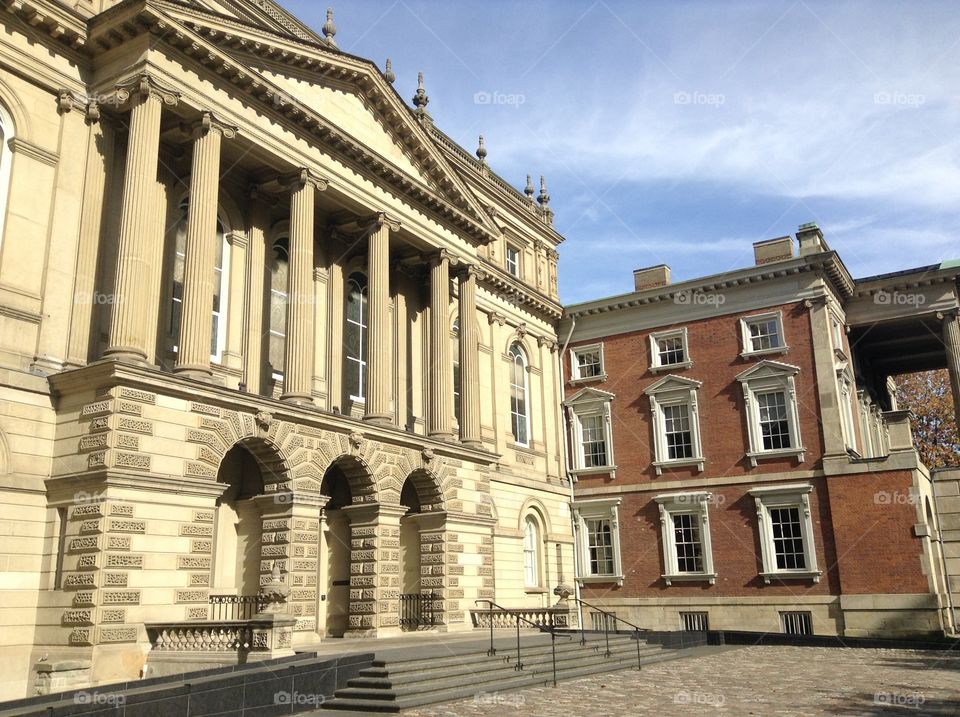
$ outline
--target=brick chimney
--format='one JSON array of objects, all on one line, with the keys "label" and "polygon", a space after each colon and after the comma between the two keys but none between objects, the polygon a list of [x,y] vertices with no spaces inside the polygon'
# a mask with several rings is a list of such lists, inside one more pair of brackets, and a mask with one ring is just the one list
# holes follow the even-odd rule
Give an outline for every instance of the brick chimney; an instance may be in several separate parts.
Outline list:
[{"label": "brick chimney", "polygon": [[666,286],[670,284],[671,280],[670,267],[664,264],[656,266],[634,270],[634,279],[635,291],[639,291]]},{"label": "brick chimney", "polygon": [[787,260],[793,258],[793,238],[788,235],[781,237],[753,243],[756,266]]}]

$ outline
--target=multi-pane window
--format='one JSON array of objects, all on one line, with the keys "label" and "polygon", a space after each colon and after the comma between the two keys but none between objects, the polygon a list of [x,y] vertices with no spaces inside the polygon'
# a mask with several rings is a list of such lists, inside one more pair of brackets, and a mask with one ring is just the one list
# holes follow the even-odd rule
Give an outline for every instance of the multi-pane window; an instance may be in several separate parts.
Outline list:
[{"label": "multi-pane window", "polygon": [[605,417],[601,415],[590,415],[581,417],[580,421],[581,425],[582,451],[584,467],[588,468],[608,465],[607,456]]},{"label": "multi-pane window", "polygon": [[269,328],[268,360],[272,375],[276,380],[281,377],[284,367],[287,318],[289,266],[288,240],[281,237],[274,243],[269,265],[270,279]]},{"label": "multi-pane window", "polygon": [[677,564],[678,573],[696,573],[703,572],[703,559],[699,525],[699,515],[691,513],[673,514],[674,543],[676,548]]},{"label": "multi-pane window", "polygon": [[686,328],[654,333],[649,336],[651,355],[651,370],[655,372],[664,368],[677,369],[690,367],[692,363],[689,353]]},{"label": "multi-pane window", "polygon": [[611,520],[607,519],[586,519],[589,565],[590,575],[614,575],[614,557]]},{"label": "multi-pane window", "polygon": [[361,401],[365,400],[365,385],[367,358],[368,302],[367,280],[363,274],[355,273],[349,277],[347,284],[346,309],[345,313],[346,321],[344,334],[345,356],[345,374],[344,379],[345,387],[352,400]]},{"label": "multi-pane window", "polygon": [[530,515],[525,519],[524,532],[524,579],[526,587],[540,587],[539,566],[539,530],[536,522]]},{"label": "multi-pane window", "polygon": [[[225,306],[228,273],[224,269],[226,256],[228,251],[222,223],[217,219],[216,247],[213,282],[213,294],[211,318],[211,337],[210,354],[212,360],[218,360],[225,346],[226,328]],[[186,198],[179,206],[180,213],[174,239],[174,253],[172,271],[170,318],[168,333],[175,343],[175,351],[179,347],[182,318],[182,306],[185,275],[188,216],[188,202]]]},{"label": "multi-pane window", "polygon": [[743,335],[744,354],[748,354],[781,351],[786,348],[783,331],[782,318],[779,312],[749,317],[741,320],[741,328]]},{"label": "multi-pane window", "polygon": [[529,445],[528,383],[526,360],[523,352],[517,344],[512,344],[509,354],[511,361],[510,405],[511,409],[511,426],[514,438],[517,443],[524,446]]},{"label": "multi-pane window", "polygon": [[689,407],[685,404],[663,406],[665,436],[669,460],[684,459],[693,457],[693,446],[690,425]]},{"label": "multi-pane window", "polygon": [[658,339],[657,344],[659,363],[662,366],[681,363],[685,361],[685,355],[682,337],[676,336]]},{"label": "multi-pane window", "polygon": [[799,507],[792,507],[770,508],[770,519],[777,570],[802,570],[806,568],[800,512]]},{"label": "multi-pane window", "polygon": [[454,322],[453,329],[452,346],[453,368],[453,380],[454,416],[458,423],[461,421],[461,379],[460,356],[460,345],[459,341],[460,331],[460,326],[459,317]]},{"label": "multi-pane window", "polygon": [[572,377],[575,380],[604,377],[603,358],[602,347],[598,345],[586,347],[580,347],[572,349],[572,359],[571,361]]},{"label": "multi-pane window", "polygon": [[512,275],[516,277],[520,277],[520,254],[517,248],[508,244],[506,248],[506,270]]},{"label": "multi-pane window", "polygon": [[756,394],[763,448],[765,450],[772,450],[789,449],[791,445],[786,396],[783,391],[776,391]]}]

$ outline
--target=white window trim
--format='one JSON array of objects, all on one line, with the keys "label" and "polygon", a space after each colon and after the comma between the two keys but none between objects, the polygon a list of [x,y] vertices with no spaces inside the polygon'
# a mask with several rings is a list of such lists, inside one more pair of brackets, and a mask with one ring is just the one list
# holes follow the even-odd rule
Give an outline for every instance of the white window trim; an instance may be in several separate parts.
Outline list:
[{"label": "white window trim", "polygon": [[[614,583],[621,586],[624,580],[621,564],[619,531],[618,508],[622,501],[620,497],[574,501],[572,505],[577,523],[579,546],[579,560],[577,581],[581,584],[594,583]],[[609,575],[594,575],[590,573],[589,543],[587,519],[609,519],[611,523],[611,531],[614,574]]]},{"label": "white window trim", "polygon": [[[504,256],[505,268],[508,274],[518,279],[522,277],[522,250],[516,245],[507,241]],[[516,258],[515,265],[516,271],[511,271],[510,266],[510,254],[511,250],[515,254]]]},{"label": "white window trim", "polygon": [[[607,374],[605,370],[605,363],[603,347],[603,342],[588,345],[572,347],[570,350],[570,384],[576,384],[592,382],[604,382],[607,378]],[[600,372],[597,376],[579,376],[579,365],[577,358],[579,353],[595,352],[599,352]]]},{"label": "white window trim", "polygon": [[513,445],[529,449],[532,443],[532,411],[530,395],[530,364],[526,352],[518,341],[509,347],[507,354],[510,365],[509,385],[512,391],[513,385],[513,374],[516,360],[512,351],[516,346],[522,363],[524,402],[524,413],[515,415],[522,415],[525,421],[526,433],[526,441],[521,441],[512,433],[514,413],[510,404],[511,433],[513,440]]},{"label": "white window trim", "polygon": [[[775,354],[784,354],[788,352],[789,348],[785,334],[782,316],[782,312],[777,311],[742,317],[739,321],[741,333],[742,348],[741,357],[751,357]],[[783,346],[766,349],[756,350],[752,350],[751,338],[749,328],[750,323],[770,319],[776,319],[778,326],[779,335],[783,344]]]},{"label": "white window trim", "polygon": [[233,236],[233,232],[224,232],[222,236],[222,260],[220,270],[220,310],[211,314],[217,316],[216,354],[211,355],[211,362],[222,363],[223,355],[227,345],[227,334],[229,319],[229,296],[231,268],[230,264]]},{"label": "white window trim", "polygon": [[854,413],[854,387],[853,380],[848,368],[837,370],[837,385],[843,435],[846,448],[855,452],[859,455],[854,424],[855,420]]},{"label": "white window trim", "polygon": [[[348,325],[352,324],[360,327],[359,357],[355,359],[345,355],[345,362],[353,361],[359,365],[360,382],[358,387],[361,393],[366,394],[367,390],[366,380],[369,363],[369,280],[362,272],[356,271],[346,277],[346,292],[344,296],[344,330],[346,331]],[[349,295],[351,278],[355,274],[362,274],[367,282],[365,286],[360,287],[361,299],[361,314],[359,323],[350,321],[346,316],[346,302]],[[356,406],[365,406],[365,395],[355,395],[350,390],[349,401]],[[364,315],[362,298],[364,290],[366,291],[367,301],[367,311]],[[363,331],[367,332],[365,338]]]},{"label": "white window trim", "polygon": [[[658,332],[650,334],[649,340],[651,355],[651,360],[650,371],[656,373],[661,371],[688,368],[692,367],[693,363],[690,355],[687,328],[683,327],[675,330]],[[658,342],[662,339],[674,338],[679,337],[682,339],[683,351],[685,359],[683,362],[668,364],[661,364]]]},{"label": "white window trim", "polygon": [[[671,375],[668,375],[644,390],[649,396],[653,420],[655,459],[653,463],[657,475],[661,475],[663,467],[667,467],[696,465],[699,472],[703,472],[705,463],[700,433],[697,390],[702,386],[702,382]],[[666,438],[666,427],[663,407],[675,405],[688,405],[693,457],[688,458],[670,459]]]},{"label": "white window trim", "polygon": [[[615,461],[611,420],[611,403],[615,395],[594,389],[585,389],[567,401],[563,405],[571,410],[572,455],[575,467],[570,471],[574,476],[607,473],[615,479],[617,466]],[[581,417],[602,415],[604,424],[607,465],[586,467],[583,446]]]},{"label": "white window trim", "polygon": [[[525,592],[544,592],[542,562],[543,531],[539,522],[532,514],[528,513],[524,518],[523,525],[524,532],[523,539],[523,567]],[[533,563],[532,567],[535,579],[534,583],[528,582],[527,557],[528,553],[527,538],[527,526],[532,524],[534,532],[534,544],[532,550]]]},{"label": "white window trim", "polygon": [[[771,361],[764,361],[738,375],[737,379],[741,382],[746,411],[749,442],[748,456],[752,467],[756,467],[761,459],[795,456],[802,464],[805,454],[800,433],[800,424],[796,397],[795,376],[799,371],[798,367]],[[788,425],[790,433],[791,448],[783,449],[764,449],[756,394],[783,390],[786,396]]]},{"label": "white window trim", "polygon": [[[662,494],[654,498],[659,508],[664,559],[664,572],[662,576],[667,586],[671,586],[673,582],[698,582],[705,581],[712,585],[716,583],[716,574],[713,563],[708,506],[714,496],[709,492],[701,491],[697,492]],[[703,564],[703,571],[696,573],[679,573],[673,519],[674,514],[696,514],[699,523]]]},{"label": "white window trim", "polygon": [[[819,583],[822,574],[817,565],[809,496],[812,491],[812,484],[790,484],[788,485],[757,487],[747,492],[754,497],[756,505],[763,569],[760,574],[766,584],[770,584],[772,580],[795,579],[810,579],[815,583]],[[802,521],[801,528],[806,568],[802,570],[781,570],[776,567],[776,558],[769,510],[778,507],[799,507]]]}]

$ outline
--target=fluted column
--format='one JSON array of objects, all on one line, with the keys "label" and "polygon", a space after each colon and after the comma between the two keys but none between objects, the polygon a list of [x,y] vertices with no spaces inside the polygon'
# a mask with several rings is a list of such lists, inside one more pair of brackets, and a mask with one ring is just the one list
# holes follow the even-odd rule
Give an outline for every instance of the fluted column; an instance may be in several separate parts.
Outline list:
[{"label": "fluted column", "polygon": [[460,438],[461,442],[472,447],[481,447],[479,360],[478,348],[479,342],[476,320],[476,288],[479,270],[472,266],[467,266],[459,274],[459,315],[460,389],[461,411],[460,422]]},{"label": "fluted column", "polygon": [[945,315],[943,323],[944,342],[946,350],[947,365],[951,383],[954,403],[955,422],[960,428],[960,316],[956,310],[950,314]]},{"label": "fluted column", "polygon": [[301,403],[312,403],[312,377],[313,371],[314,323],[313,291],[315,198],[315,191],[324,189],[327,185],[303,169],[291,185],[289,276],[287,319],[287,329],[282,400]]},{"label": "fluted column", "polygon": [[431,257],[430,270],[431,307],[430,314],[430,365],[427,373],[430,381],[430,396],[428,436],[448,440],[452,437],[452,425],[453,403],[452,370],[448,322],[449,306],[449,271],[451,255],[447,250],[440,250]]},{"label": "fluted column", "polygon": [[392,334],[390,326],[389,297],[390,274],[389,265],[389,246],[390,230],[399,230],[399,223],[390,220],[381,213],[376,220],[376,225],[369,231],[368,270],[368,301],[369,313],[368,336],[369,349],[367,359],[366,398],[364,420],[380,423],[389,423],[391,419],[390,409],[392,360]]},{"label": "fluted column", "polygon": [[148,329],[144,320],[146,302],[157,299],[149,295],[149,263],[152,212],[144,210],[152,204],[155,192],[159,151],[161,113],[163,104],[176,104],[177,95],[161,89],[147,76],[141,76],[132,86],[117,88],[117,99],[132,99],[119,233],[117,268],[108,347],[104,356],[123,360],[146,361]]},{"label": "fluted column", "polygon": [[211,353],[214,268],[216,258],[217,212],[219,189],[219,174],[222,138],[234,136],[234,130],[216,122],[210,113],[205,113],[195,129],[186,238],[182,314],[177,362],[173,372],[198,378],[209,377],[211,373],[210,360]]}]

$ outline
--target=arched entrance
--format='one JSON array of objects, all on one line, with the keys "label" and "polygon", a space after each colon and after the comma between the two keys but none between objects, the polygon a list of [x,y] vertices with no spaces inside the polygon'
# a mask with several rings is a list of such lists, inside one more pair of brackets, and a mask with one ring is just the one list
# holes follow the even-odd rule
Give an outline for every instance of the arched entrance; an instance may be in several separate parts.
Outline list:
[{"label": "arched entrance", "polygon": [[400,504],[405,510],[399,521],[400,627],[405,630],[428,629],[442,624],[439,606],[443,596],[444,547],[443,534],[445,519],[441,492],[433,476],[424,470],[416,470],[408,476],[401,489]]},{"label": "arched entrance", "polygon": [[321,494],[328,498],[323,514],[319,571],[319,584],[325,595],[318,607],[318,633],[332,637],[342,637],[349,627],[351,543],[350,520],[345,508],[352,504],[352,492],[349,478],[342,462],[336,462],[327,469],[321,484]]},{"label": "arched entrance", "polygon": [[262,519],[260,510],[253,499],[264,493],[264,480],[258,463],[254,456],[242,445],[235,445],[223,458],[218,472],[217,481],[226,487],[216,504],[211,591],[218,594],[254,596],[258,593],[260,586]]}]

